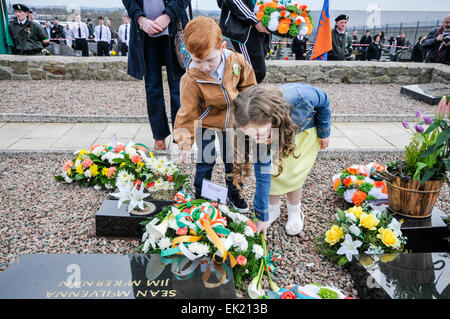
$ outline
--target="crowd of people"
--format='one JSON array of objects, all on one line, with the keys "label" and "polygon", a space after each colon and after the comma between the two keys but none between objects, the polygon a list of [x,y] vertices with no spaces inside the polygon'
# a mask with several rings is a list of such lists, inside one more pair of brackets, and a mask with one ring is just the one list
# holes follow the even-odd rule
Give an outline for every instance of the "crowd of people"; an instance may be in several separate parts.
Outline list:
[{"label": "crowd of people", "polygon": [[114,42],[119,45],[119,52],[115,53],[127,56],[130,34],[130,18],[126,15],[123,16],[123,23],[119,28],[117,33],[113,31],[111,25],[111,21],[101,16],[98,17],[96,26],[94,27],[92,19],[88,18],[84,23],[80,14],[75,15],[75,20],[71,27],[68,23],[64,26],[60,24],[58,17],[55,17],[52,22],[46,20],[43,26],[34,20],[34,13],[26,5],[20,4],[13,4],[15,19],[9,23],[9,33],[14,42],[13,53],[27,55],[38,55],[49,54],[48,50],[45,49],[51,41],[57,44],[64,44],[76,50],[81,51],[82,56],[89,56],[89,51],[88,42],[96,42],[98,56],[108,56],[112,54]]},{"label": "crowd of people", "polygon": [[[383,30],[372,36],[371,31],[367,29],[359,39],[358,30],[354,30],[351,36],[346,30],[346,28],[349,17],[343,14],[335,18],[335,26],[332,31],[332,49],[328,54],[328,60],[349,60],[380,61],[384,47],[388,47],[389,53],[394,56],[403,50],[408,49],[405,32],[401,31],[396,38],[392,37],[387,41]],[[411,61],[416,62],[439,63],[450,64],[450,14],[443,20],[442,25],[431,30],[427,36],[420,35],[418,41],[413,45],[411,56]],[[308,47],[310,43],[306,37],[300,35],[292,40],[291,46],[291,50],[296,60],[302,60],[306,59]]]}]

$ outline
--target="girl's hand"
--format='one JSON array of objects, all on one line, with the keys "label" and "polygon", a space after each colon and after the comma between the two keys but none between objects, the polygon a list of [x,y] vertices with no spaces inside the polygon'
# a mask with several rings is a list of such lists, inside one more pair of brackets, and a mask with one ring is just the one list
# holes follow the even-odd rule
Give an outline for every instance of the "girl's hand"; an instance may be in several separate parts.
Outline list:
[{"label": "girl's hand", "polygon": [[320,149],[324,149],[328,147],[330,139],[330,137],[328,137],[324,139],[319,139],[319,141]]},{"label": "girl's hand", "polygon": [[258,236],[262,231],[263,233],[264,238],[266,241],[266,234],[267,230],[270,225],[269,221],[265,222],[262,221],[258,221],[256,225],[257,227],[257,232]]}]

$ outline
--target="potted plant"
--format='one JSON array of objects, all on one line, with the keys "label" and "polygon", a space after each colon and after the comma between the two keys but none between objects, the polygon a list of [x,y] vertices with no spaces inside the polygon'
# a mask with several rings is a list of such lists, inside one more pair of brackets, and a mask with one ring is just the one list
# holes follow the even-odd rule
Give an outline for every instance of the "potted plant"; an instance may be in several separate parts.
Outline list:
[{"label": "potted plant", "polygon": [[[424,115],[420,111],[416,111],[416,124],[413,126],[404,120],[403,127],[415,131],[411,141],[406,147],[404,160],[388,164],[386,172],[382,175],[386,178],[388,193],[389,209],[395,213],[408,217],[417,218],[426,218],[430,216],[444,182],[450,183],[447,174],[450,169],[450,161],[449,157],[450,151],[450,101],[447,105],[446,97],[443,97],[437,107],[434,120]],[[423,124],[430,125],[425,130]]]}]

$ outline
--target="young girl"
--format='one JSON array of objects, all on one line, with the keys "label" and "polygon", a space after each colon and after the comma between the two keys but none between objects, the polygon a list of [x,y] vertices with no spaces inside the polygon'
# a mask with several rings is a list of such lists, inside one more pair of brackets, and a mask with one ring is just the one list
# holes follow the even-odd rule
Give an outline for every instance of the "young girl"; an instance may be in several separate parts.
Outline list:
[{"label": "young girl", "polygon": [[[327,147],[329,142],[331,113],[328,98],[325,92],[317,88],[304,84],[292,83],[275,86],[260,84],[254,86],[239,94],[233,102],[235,107],[234,120],[234,128],[239,128],[254,141],[259,144],[270,144],[275,137],[276,128],[278,132],[278,149],[271,149],[271,156],[279,155],[278,167],[275,171],[272,164],[272,179],[268,182],[255,168],[256,186],[255,199],[263,197],[269,198],[269,188],[270,194],[268,214],[258,216],[258,233],[262,231],[265,237],[267,228],[280,216],[280,195],[287,194],[288,221],[285,228],[288,235],[297,235],[302,231],[304,223],[304,217],[301,207],[302,186],[316,159],[319,150]],[[249,151],[245,148],[236,148],[237,152],[236,157],[241,160],[235,160],[234,177],[235,184],[240,182],[245,185],[245,179],[249,174],[251,167],[247,154],[241,154]],[[271,183],[270,188],[263,184]]]}]

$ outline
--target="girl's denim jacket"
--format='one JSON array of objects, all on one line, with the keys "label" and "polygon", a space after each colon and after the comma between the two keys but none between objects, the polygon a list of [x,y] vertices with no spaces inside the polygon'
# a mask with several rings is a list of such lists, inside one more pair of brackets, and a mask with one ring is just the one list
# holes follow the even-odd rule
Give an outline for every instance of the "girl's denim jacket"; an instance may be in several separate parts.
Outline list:
[{"label": "girl's denim jacket", "polygon": [[[298,83],[280,84],[278,87],[283,93],[284,99],[288,101],[292,108],[292,118],[299,128],[298,133],[315,126],[317,131],[318,137],[322,139],[329,137],[330,133],[331,119],[331,112],[327,95],[324,91],[306,84]],[[256,189],[254,202],[255,214],[260,221],[268,221],[269,217],[268,209],[270,192],[270,183],[271,179],[270,170],[270,154],[267,154],[267,158],[263,162],[258,161],[254,166],[255,170],[256,184]]]}]

